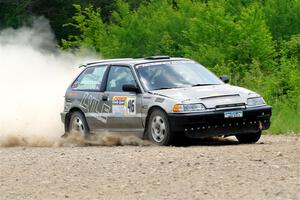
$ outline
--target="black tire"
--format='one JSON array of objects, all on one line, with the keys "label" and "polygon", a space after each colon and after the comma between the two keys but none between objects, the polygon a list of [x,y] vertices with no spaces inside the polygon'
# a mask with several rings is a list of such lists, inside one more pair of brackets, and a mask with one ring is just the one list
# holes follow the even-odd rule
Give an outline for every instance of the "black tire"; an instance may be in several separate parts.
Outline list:
[{"label": "black tire", "polygon": [[261,135],[261,131],[260,131],[256,133],[248,133],[236,135],[236,137],[240,144],[246,144],[255,143],[260,139]]},{"label": "black tire", "polygon": [[88,138],[90,134],[88,125],[85,117],[81,112],[77,111],[76,112],[72,112],[70,115],[70,120],[69,124],[68,133],[75,132],[79,132],[83,138]]},{"label": "black tire", "polygon": [[147,133],[149,140],[156,144],[161,146],[165,146],[173,144],[175,141],[175,134],[171,132],[168,119],[166,114],[165,113],[165,112],[159,109],[155,109],[150,115],[147,126]]}]

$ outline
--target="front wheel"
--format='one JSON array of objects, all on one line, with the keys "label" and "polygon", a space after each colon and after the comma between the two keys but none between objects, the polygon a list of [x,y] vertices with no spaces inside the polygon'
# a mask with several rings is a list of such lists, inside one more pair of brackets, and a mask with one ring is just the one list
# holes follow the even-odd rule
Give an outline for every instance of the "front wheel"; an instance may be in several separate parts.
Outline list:
[{"label": "front wheel", "polygon": [[168,119],[166,115],[163,111],[159,109],[155,109],[151,114],[148,123],[148,131],[147,129],[148,134],[148,138],[153,142],[158,145],[163,146],[169,145],[173,143],[175,138],[175,134],[170,131],[170,128]]},{"label": "front wheel", "polygon": [[236,137],[239,142],[239,143],[244,144],[256,143],[260,138],[261,136],[261,131],[260,131],[256,133],[249,133],[236,135]]}]

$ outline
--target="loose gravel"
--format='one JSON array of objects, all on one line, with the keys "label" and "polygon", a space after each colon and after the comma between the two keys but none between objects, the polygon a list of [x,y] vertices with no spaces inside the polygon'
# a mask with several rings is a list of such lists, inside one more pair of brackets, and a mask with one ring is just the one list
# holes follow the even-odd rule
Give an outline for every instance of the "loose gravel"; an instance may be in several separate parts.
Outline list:
[{"label": "loose gravel", "polygon": [[100,199],[242,199],[300,199],[300,134],[295,135],[281,136],[264,135],[257,144],[243,145],[238,145],[234,138],[218,140],[201,141],[190,146],[174,147],[143,146],[81,147],[38,148],[26,147],[0,148],[0,199]]}]

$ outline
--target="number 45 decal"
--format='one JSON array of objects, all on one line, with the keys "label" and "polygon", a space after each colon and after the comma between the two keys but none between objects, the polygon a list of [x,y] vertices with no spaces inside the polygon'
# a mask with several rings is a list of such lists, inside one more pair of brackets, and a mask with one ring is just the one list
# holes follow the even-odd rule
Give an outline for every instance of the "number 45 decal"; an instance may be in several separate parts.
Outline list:
[{"label": "number 45 decal", "polygon": [[134,110],[136,109],[135,106],[136,108],[135,103],[135,99],[131,98],[129,98],[128,101],[128,107],[127,105],[128,110],[128,114],[135,114],[136,111]]}]

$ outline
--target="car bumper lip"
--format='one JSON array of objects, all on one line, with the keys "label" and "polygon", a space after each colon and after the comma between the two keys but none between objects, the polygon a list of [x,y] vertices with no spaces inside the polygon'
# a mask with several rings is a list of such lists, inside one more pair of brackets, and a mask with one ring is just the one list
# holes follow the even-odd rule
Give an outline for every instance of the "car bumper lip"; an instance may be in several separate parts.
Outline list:
[{"label": "car bumper lip", "polygon": [[[272,112],[272,107],[267,105],[264,106],[247,108],[245,109],[236,109],[207,112],[195,113],[169,113],[168,116],[169,121],[171,130],[175,132],[184,132],[188,137],[197,138],[201,138],[213,136],[224,135],[233,135],[245,133],[257,132],[261,130],[267,130],[270,126],[270,120]],[[224,118],[224,113],[229,111],[243,111],[243,117],[239,118]]]},{"label": "car bumper lip", "polygon": [[65,121],[67,113],[66,112],[62,112],[61,114],[60,112],[61,120],[64,124],[65,122]]}]

